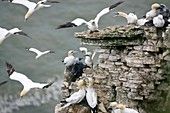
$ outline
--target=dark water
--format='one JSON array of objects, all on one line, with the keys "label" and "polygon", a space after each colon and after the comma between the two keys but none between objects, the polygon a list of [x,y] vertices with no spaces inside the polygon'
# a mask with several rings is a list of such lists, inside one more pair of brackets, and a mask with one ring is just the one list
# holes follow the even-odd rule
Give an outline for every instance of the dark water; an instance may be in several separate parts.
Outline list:
[{"label": "dark water", "polygon": [[[36,12],[29,18],[27,22],[24,22],[24,16],[27,10],[24,6],[13,4],[6,2],[0,2],[0,26],[9,29],[14,27],[18,27],[22,29],[27,33],[33,38],[32,40],[21,36],[16,36],[14,35],[4,41],[0,46],[0,81],[9,80],[8,83],[0,87],[0,113],[53,113],[55,105],[59,102],[60,94],[60,88],[63,78],[63,74],[64,66],[61,62],[66,55],[67,51],[71,49],[77,50],[80,45],[80,40],[75,38],[74,37],[74,32],[77,32],[87,30],[86,26],[82,26],[77,28],[56,30],[54,28],[61,24],[72,20],[77,17],[81,17],[87,20],[94,18],[99,11],[104,8],[107,7],[115,1],[113,0],[59,0],[61,4],[52,4],[52,8],[45,8],[40,10]],[[60,79],[50,88],[46,90],[33,90],[29,92],[30,93],[20,100],[19,99],[19,94],[22,89],[22,85],[15,81],[10,81],[8,77],[6,72],[5,61],[7,61],[14,65],[15,69],[20,72],[26,74],[27,76],[35,81],[42,82],[51,81],[56,76]],[[135,12],[140,18],[150,9],[150,5],[155,2],[166,4],[170,9],[170,4],[169,0],[125,0],[126,2],[116,8],[113,12],[116,11]],[[113,25],[126,25],[126,22],[124,18],[117,17],[113,17],[113,13],[110,13],[103,17],[102,17],[99,23],[101,28]],[[45,50],[50,49],[56,52],[52,54],[42,57],[38,60],[34,60],[35,54],[31,53],[25,50],[25,47],[34,47],[41,50]],[[96,47],[87,47],[91,50]]]}]

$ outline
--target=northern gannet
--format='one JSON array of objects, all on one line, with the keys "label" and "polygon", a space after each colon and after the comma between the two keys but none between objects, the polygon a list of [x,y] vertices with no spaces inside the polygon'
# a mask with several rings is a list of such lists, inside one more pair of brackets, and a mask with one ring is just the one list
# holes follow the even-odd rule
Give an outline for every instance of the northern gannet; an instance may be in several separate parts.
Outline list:
[{"label": "northern gannet", "polygon": [[20,97],[22,97],[27,94],[30,90],[30,89],[34,88],[38,88],[43,89],[47,88],[52,85],[55,81],[54,81],[50,83],[40,83],[34,82],[25,75],[21,73],[15,71],[15,70],[12,65],[6,62],[7,69],[7,73],[8,73],[10,79],[13,80],[19,81],[23,86],[23,89],[20,94]]},{"label": "northern gannet", "polygon": [[113,113],[139,113],[139,112],[135,110],[130,108],[126,108],[125,105],[121,104],[118,104],[117,107],[119,109],[115,109]]},{"label": "northern gannet", "polygon": [[8,82],[9,81],[4,81],[0,83],[0,86]]},{"label": "northern gannet", "polygon": [[118,12],[117,11],[116,16],[121,16],[127,19],[127,23],[129,24],[136,25],[146,25],[144,24],[150,21],[145,18],[138,19],[137,15],[136,15],[133,13],[125,14],[127,13],[122,12]]},{"label": "northern gannet", "polygon": [[74,55],[74,53],[78,52],[76,51],[71,50],[68,52],[68,56],[63,59],[65,60],[62,61],[66,67],[68,67],[72,66],[75,62],[76,61]]},{"label": "northern gannet", "polygon": [[29,37],[30,38],[28,35],[21,30],[17,28],[14,28],[10,30],[8,30],[4,28],[1,28],[0,26],[0,44],[7,38],[13,34],[19,35],[23,35]]},{"label": "northern gannet", "polygon": [[170,10],[165,6],[167,5],[161,4],[160,3],[160,7],[157,8],[157,14],[161,14],[163,16],[164,20],[165,18],[168,19],[170,18]]},{"label": "northern gannet", "polygon": [[116,108],[118,104],[117,102],[111,102],[108,108],[109,109],[113,110],[112,111],[111,113],[117,113],[113,111],[116,109]]},{"label": "northern gannet", "polygon": [[81,18],[77,18],[71,22],[65,23],[67,24],[59,25],[56,29],[64,28],[73,27],[77,27],[83,24],[86,24],[88,28],[91,32],[98,30],[98,23],[100,18],[104,15],[108,13],[115,8],[115,7],[124,2],[125,1],[120,0],[122,1],[119,1],[115,3],[109,7],[105,8],[101,11],[99,12],[95,18],[96,19],[93,19],[89,21],[87,21]]},{"label": "northern gannet", "polygon": [[[29,0],[10,0],[8,1],[15,4],[19,4],[23,5],[28,8],[28,11],[25,15],[25,21],[36,11],[44,7],[49,7],[52,5],[45,5],[44,3],[48,2],[53,3],[60,3],[56,1],[54,1],[42,0],[36,3],[28,1]],[[7,0],[2,0],[5,1]]]},{"label": "northern gannet", "polygon": [[151,10],[150,11],[146,13],[146,19],[148,20],[149,18],[149,20],[153,19],[153,16],[154,18],[157,14],[157,8],[159,8],[161,6],[157,3],[155,3],[151,5]]},{"label": "northern gannet", "polygon": [[127,13],[122,12],[118,12],[117,11],[116,16],[121,16],[127,19],[127,23],[130,24],[136,25],[137,23],[138,17],[133,13],[125,14]]},{"label": "northern gannet", "polygon": [[76,80],[76,79],[80,77],[81,75],[82,77],[83,72],[84,74],[83,69],[87,67],[86,64],[85,66],[81,60],[84,58],[78,58],[77,56],[76,60],[77,61],[73,64],[71,72],[71,78],[72,80],[70,81],[75,82]]},{"label": "northern gannet", "polygon": [[91,109],[91,113],[97,113],[97,110],[96,112],[97,108],[97,94],[94,89],[93,87],[94,83],[94,81],[91,77],[87,77],[88,81],[88,87],[86,89],[86,98],[87,102]]},{"label": "northern gannet", "polygon": [[159,14],[159,15],[153,18],[153,23],[155,27],[163,27],[165,25],[165,21],[162,15]]},{"label": "northern gannet", "polygon": [[95,50],[92,55],[92,52],[90,52],[86,49],[88,48],[82,47],[79,48],[80,51],[85,53],[85,64],[88,66],[93,68],[93,61],[95,54],[96,56],[96,52]]},{"label": "northern gannet", "polygon": [[40,51],[34,48],[25,48],[28,50],[37,54],[35,58],[36,59],[37,59],[43,55],[49,54],[50,53],[54,53],[54,51],[48,50],[47,50],[43,52]]},{"label": "northern gannet", "polygon": [[78,91],[74,93],[69,97],[67,98],[63,101],[60,101],[66,103],[65,105],[60,108],[63,109],[73,104],[79,103],[80,102],[84,99],[85,95],[86,94],[85,89],[83,85],[84,85],[84,80],[80,79],[82,80],[79,80],[77,84],[79,89]]}]

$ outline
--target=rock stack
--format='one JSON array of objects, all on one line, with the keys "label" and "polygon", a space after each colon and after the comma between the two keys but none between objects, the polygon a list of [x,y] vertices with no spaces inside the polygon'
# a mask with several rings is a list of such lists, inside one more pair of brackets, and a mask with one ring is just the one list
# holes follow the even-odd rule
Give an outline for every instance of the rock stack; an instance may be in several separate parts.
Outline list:
[{"label": "rock stack", "polygon": [[[107,112],[102,108],[106,108],[109,106],[109,102],[113,101],[117,101],[118,103],[122,103],[128,106],[137,110],[141,113],[151,113],[160,112],[168,110],[169,90],[169,83],[170,77],[168,77],[169,72],[168,67],[168,61],[170,60],[169,53],[170,44],[169,43],[170,31],[167,29],[166,31],[162,31],[153,27],[129,26],[112,26],[114,27],[109,27],[94,33],[89,33],[88,31],[79,33],[75,33],[75,37],[81,39],[81,44],[92,45],[102,47],[99,50],[100,54],[98,60],[98,64],[94,67],[93,71],[86,70],[85,73],[88,76],[93,76],[95,80],[95,84],[94,87],[97,92],[99,99],[99,105],[103,105],[99,110],[100,113]],[[65,88],[63,85],[63,98],[67,97],[68,91],[66,87],[67,82],[65,82]],[[74,91],[75,87],[72,87],[71,91]]]}]

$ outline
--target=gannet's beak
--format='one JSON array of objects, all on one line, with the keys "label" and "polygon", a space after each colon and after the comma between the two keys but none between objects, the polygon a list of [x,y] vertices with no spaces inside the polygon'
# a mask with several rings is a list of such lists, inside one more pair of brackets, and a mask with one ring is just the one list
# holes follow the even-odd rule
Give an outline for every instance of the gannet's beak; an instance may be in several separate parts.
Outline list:
[{"label": "gannet's beak", "polygon": [[119,16],[119,13],[117,12],[113,12],[114,16],[112,17],[116,17]]},{"label": "gannet's beak", "polygon": [[14,34],[22,35],[32,39],[31,37],[22,31],[18,32],[17,32]]}]

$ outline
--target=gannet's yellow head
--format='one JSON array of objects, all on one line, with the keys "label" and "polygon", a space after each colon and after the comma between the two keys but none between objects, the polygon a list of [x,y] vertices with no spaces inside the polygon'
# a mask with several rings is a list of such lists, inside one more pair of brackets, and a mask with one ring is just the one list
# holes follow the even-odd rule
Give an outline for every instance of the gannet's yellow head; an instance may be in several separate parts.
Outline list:
[{"label": "gannet's yellow head", "polygon": [[82,86],[84,85],[84,80],[80,79],[82,80],[79,80],[77,84],[80,90],[81,88],[82,90]]},{"label": "gannet's yellow head", "polygon": [[123,12],[118,12],[118,16],[127,17],[127,14]]},{"label": "gannet's yellow head", "polygon": [[68,52],[68,56],[73,56],[73,55],[76,51],[71,50]]},{"label": "gannet's yellow head", "polygon": [[94,83],[94,82],[93,78],[89,77],[88,79],[89,83],[89,87],[92,87]]},{"label": "gannet's yellow head", "polygon": [[22,90],[20,94],[20,98],[21,97],[25,96],[27,92],[24,90]]},{"label": "gannet's yellow head", "polygon": [[155,3],[151,5],[151,9],[154,10],[155,10],[161,6],[157,3]]},{"label": "gannet's yellow head", "polygon": [[125,105],[122,104],[118,104],[117,107],[118,108],[121,110],[124,110],[126,108]]},{"label": "gannet's yellow head", "polygon": [[116,108],[118,104],[116,103],[118,102],[111,102],[109,106],[109,107]]},{"label": "gannet's yellow head", "polygon": [[25,16],[25,21],[33,14],[29,12],[27,12]]}]

